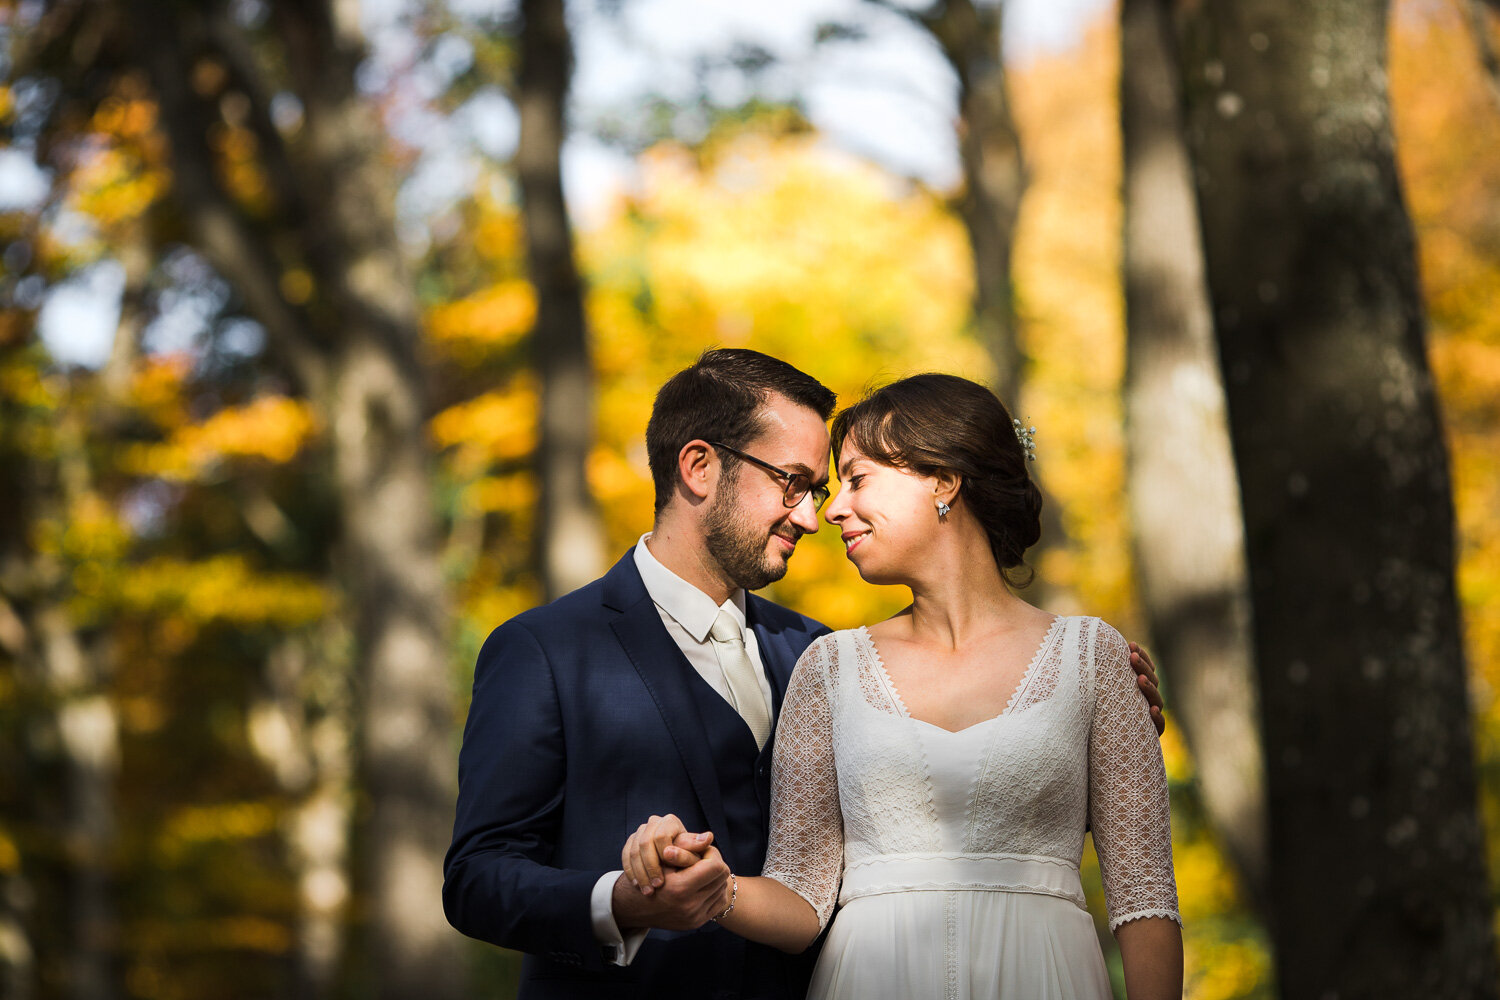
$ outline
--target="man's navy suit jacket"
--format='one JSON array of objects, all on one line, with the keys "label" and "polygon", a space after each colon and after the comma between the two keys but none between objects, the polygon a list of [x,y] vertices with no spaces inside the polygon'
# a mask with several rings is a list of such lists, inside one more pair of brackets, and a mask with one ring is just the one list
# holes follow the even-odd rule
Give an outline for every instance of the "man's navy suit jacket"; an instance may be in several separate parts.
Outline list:
[{"label": "man's navy suit jacket", "polygon": [[[747,747],[758,780],[768,782],[770,752],[757,754],[747,729],[737,744],[710,733],[705,719],[727,728],[703,693],[713,694],[669,636],[635,566],[632,549],[600,580],[506,622],[491,634],[479,654],[459,765],[459,791],[454,837],[445,862],[444,905],[450,923],[467,935],[525,953],[520,997],[767,998],[802,1000],[812,956],[789,956],[739,938],[712,923],[692,932],[652,931],[629,967],[606,964],[592,929],[590,899],[597,880],[619,866],[620,849],[629,834],[652,814],[676,813],[690,830],[715,830],[716,845],[737,875],[760,872],[766,831],[731,842],[726,816],[745,816],[744,801],[726,801],[712,747]],[[811,641],[829,630],[807,617],[747,594],[747,622],[755,632],[778,712],[793,666]]]}]

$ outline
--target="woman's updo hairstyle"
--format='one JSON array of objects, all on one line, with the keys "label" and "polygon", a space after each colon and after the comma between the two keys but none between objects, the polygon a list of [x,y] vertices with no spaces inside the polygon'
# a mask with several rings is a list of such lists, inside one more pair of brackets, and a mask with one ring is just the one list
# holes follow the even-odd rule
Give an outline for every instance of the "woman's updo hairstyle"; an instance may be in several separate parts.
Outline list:
[{"label": "woman's updo hairstyle", "polygon": [[962,478],[957,503],[962,502],[986,531],[992,553],[1006,581],[1014,586],[1026,586],[1033,575],[1024,563],[1024,552],[1039,540],[1042,495],[1028,475],[1026,453],[1016,436],[1010,413],[987,387],[954,375],[929,373],[912,376],[875,390],[834,418],[831,430],[832,449],[837,458],[848,441],[875,461],[926,476],[949,472]]}]

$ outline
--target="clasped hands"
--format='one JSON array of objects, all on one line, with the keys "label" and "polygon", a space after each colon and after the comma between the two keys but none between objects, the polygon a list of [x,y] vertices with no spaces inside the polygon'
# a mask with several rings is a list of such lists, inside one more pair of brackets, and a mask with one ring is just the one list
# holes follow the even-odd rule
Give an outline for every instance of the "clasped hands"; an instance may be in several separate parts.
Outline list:
[{"label": "clasped hands", "polygon": [[713,843],[713,833],[689,833],[676,815],[652,816],[633,833],[621,850],[622,874],[615,884],[612,901],[615,918],[621,928],[653,927],[671,930],[694,930],[724,911],[729,904],[731,889],[729,868]]}]

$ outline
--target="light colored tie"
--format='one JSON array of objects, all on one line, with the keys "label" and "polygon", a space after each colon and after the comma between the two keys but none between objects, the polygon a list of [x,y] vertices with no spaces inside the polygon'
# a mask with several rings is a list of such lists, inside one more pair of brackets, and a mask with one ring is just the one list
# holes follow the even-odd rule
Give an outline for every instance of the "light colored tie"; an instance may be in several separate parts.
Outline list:
[{"label": "light colored tie", "polygon": [[770,713],[760,686],[756,668],[748,653],[741,628],[729,610],[721,609],[710,631],[710,636],[730,690],[731,699],[736,709],[750,728],[758,747],[764,747],[771,731]]}]

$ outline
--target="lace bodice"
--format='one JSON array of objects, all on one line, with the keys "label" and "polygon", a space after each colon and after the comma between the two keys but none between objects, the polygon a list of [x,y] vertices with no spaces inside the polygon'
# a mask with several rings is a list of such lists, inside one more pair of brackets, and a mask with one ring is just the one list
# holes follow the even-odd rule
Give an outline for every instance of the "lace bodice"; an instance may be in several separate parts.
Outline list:
[{"label": "lace bodice", "polygon": [[797,665],[784,701],[775,742],[770,842],[764,872],[803,896],[827,925],[845,869],[874,858],[915,852],[1018,855],[1078,866],[1086,827],[1091,828],[1102,872],[1111,929],[1128,920],[1158,915],[1178,920],[1166,783],[1159,743],[1129,663],[1128,645],[1117,631],[1096,618],[1056,618],[1003,713],[954,734],[911,717],[905,709],[866,629],[836,632],[812,643]]}]

